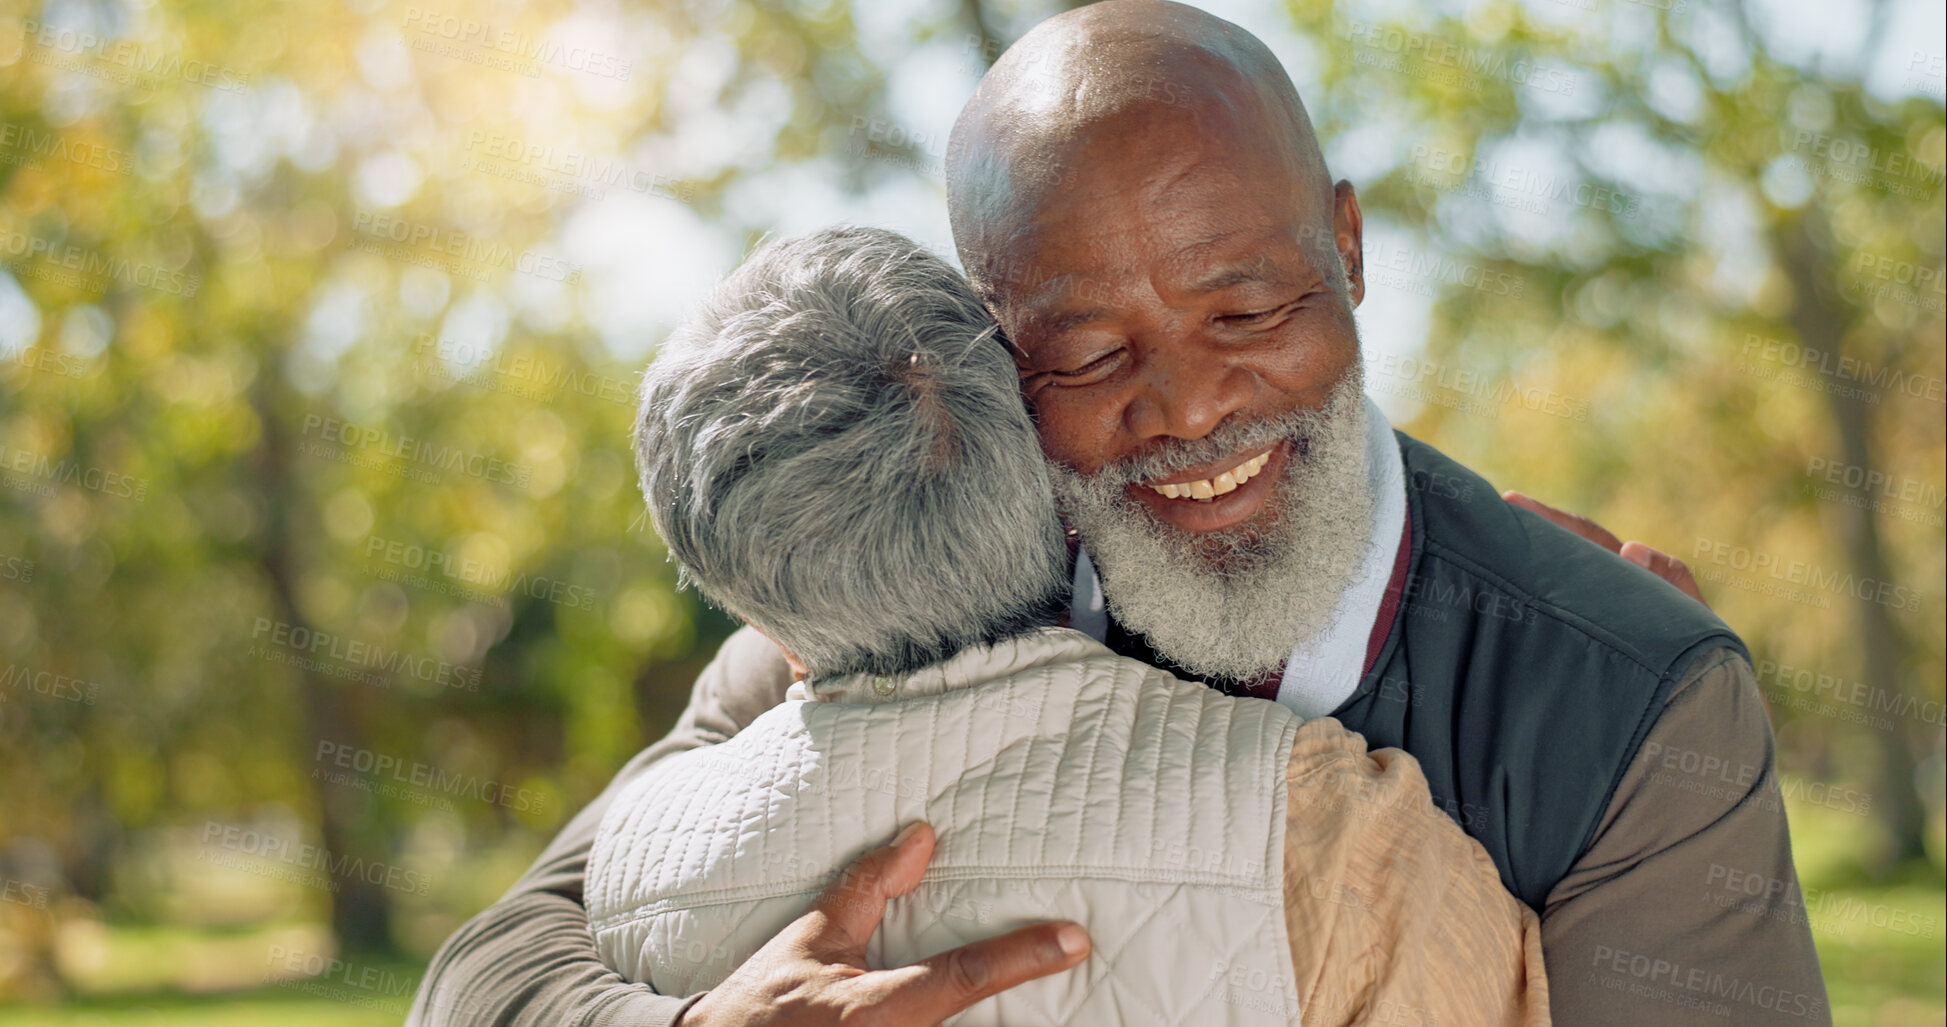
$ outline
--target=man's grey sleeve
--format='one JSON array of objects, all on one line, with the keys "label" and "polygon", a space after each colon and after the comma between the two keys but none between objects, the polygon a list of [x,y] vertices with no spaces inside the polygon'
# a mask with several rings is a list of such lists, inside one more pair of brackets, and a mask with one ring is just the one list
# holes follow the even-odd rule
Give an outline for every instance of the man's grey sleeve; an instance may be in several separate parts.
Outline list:
[{"label": "man's grey sleeve", "polygon": [[657,995],[647,985],[627,983],[599,961],[582,899],[586,867],[595,834],[610,801],[632,779],[665,755],[724,741],[783,699],[792,676],[775,644],[746,627],[728,638],[695,683],[689,706],[667,736],[632,759],[601,794],[569,822],[520,881],[496,903],[464,924],[436,953],[422,981],[407,1023],[424,1027],[668,1027],[695,1000]]},{"label": "man's grey sleeve", "polygon": [[1706,1024],[1830,1024],[1831,1016],[1794,863],[1774,761],[1773,735],[1750,662],[1734,650],[1720,650],[1702,656],[1675,689],[1631,767],[1625,772],[1588,850],[1551,892],[1542,915],[1542,936],[1554,1023],[1575,1025]]}]

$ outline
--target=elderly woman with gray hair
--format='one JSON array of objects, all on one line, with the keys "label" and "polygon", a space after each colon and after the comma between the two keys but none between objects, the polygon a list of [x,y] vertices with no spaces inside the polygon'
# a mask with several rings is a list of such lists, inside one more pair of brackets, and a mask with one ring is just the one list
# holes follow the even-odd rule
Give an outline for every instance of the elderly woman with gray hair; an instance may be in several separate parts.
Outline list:
[{"label": "elderly woman with gray hair", "polygon": [[775,641],[801,677],[783,702],[726,743],[666,758],[615,799],[594,845],[585,895],[599,951],[624,976],[674,996],[714,989],[817,899],[838,870],[900,829],[938,833],[926,876],[890,903],[866,950],[873,967],[901,967],[973,939],[1055,915],[1085,925],[1094,948],[1080,967],[985,998],[953,1022],[979,1024],[1547,1023],[1546,989],[1535,914],[1505,892],[1486,853],[1433,804],[1416,762],[1399,750],[1372,751],[1332,719],[1304,721],[1272,701],[1230,697],[1127,658],[1058,623],[1066,602],[1068,552],[1049,477],[1011,362],[987,311],[955,270],[898,234],[841,227],[764,246],[727,279],[647,370],[636,437],[642,485],[654,523],[686,582]]}]

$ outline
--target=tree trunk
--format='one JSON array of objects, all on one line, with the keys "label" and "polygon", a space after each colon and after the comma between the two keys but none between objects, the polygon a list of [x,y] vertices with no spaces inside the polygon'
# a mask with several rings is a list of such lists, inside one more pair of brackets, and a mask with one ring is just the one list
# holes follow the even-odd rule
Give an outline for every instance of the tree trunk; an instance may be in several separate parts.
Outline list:
[{"label": "tree trunk", "polygon": [[[316,869],[332,882],[331,925],[342,948],[379,952],[392,948],[389,900],[383,885],[358,871],[376,865],[380,870],[370,875],[383,882],[392,857],[383,833],[359,829],[375,822],[375,801],[369,793],[349,788],[333,788],[314,778],[313,788],[327,865]],[[264,550],[259,560],[272,584],[278,618],[295,628],[313,631],[295,598],[300,562],[294,549],[290,509],[300,495],[290,467],[291,442],[267,393],[272,375],[264,374],[253,394],[253,404],[264,434],[255,459],[265,502]],[[337,682],[308,669],[293,668],[299,679],[305,727],[294,762],[300,767],[316,763],[316,745],[322,740],[363,748],[366,743],[349,690],[366,686]]]},{"label": "tree trunk", "polygon": [[[1844,313],[1851,305],[1835,301],[1837,263],[1833,260],[1829,234],[1819,215],[1807,211],[1787,217],[1776,227],[1774,241],[1793,285],[1794,299],[1790,320],[1802,343],[1836,355],[1845,352],[1851,327]],[[1869,870],[1882,875],[1902,862],[1925,857],[1926,810],[1919,792],[1912,735],[1903,717],[1895,717],[1894,724],[1871,748],[1878,757],[1871,794],[1873,815],[1886,826],[1888,841]],[[1906,668],[1912,664],[1912,650],[1891,611],[1881,603],[1851,597],[1855,604],[1858,648],[1863,655],[1863,680],[1869,689],[1926,698],[1906,683]],[[1888,564],[1879,533],[1877,516],[1870,505],[1840,504],[1837,515],[1842,522],[1847,563],[1855,576],[1875,582],[1889,581]],[[1844,459],[1850,466],[1878,469],[1873,433],[1874,405],[1840,390],[1826,390]]]}]

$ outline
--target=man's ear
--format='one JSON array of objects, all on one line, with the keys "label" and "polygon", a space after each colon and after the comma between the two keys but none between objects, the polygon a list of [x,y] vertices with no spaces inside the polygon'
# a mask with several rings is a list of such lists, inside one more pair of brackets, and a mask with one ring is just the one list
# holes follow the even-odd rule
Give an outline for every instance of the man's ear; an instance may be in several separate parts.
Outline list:
[{"label": "man's ear", "polygon": [[1363,270],[1362,215],[1359,207],[1354,187],[1349,180],[1340,180],[1334,187],[1334,242],[1347,275],[1348,289],[1352,304],[1355,308],[1362,302],[1365,290]]},{"label": "man's ear", "polygon": [[804,681],[808,676],[808,672],[800,659],[791,651],[780,643],[761,628],[746,618],[739,617],[744,623],[776,645],[784,657],[788,665],[792,668],[794,681]]}]

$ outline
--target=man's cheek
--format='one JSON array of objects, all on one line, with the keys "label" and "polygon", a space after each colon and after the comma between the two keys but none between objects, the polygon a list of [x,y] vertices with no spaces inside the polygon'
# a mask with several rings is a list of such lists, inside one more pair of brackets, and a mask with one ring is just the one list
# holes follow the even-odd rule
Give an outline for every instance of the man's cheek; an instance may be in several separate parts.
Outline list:
[{"label": "man's cheek", "polygon": [[1295,404],[1313,408],[1323,407],[1330,393],[1359,362],[1359,343],[1350,308],[1340,301],[1321,297],[1296,313],[1264,342],[1253,346],[1246,367],[1265,385],[1297,400]]},{"label": "man's cheek", "polygon": [[1095,474],[1114,457],[1110,447],[1117,435],[1115,416],[1101,409],[1107,404],[1085,402],[1073,395],[1073,391],[1050,386],[1031,394],[1028,400],[1043,454],[1049,461],[1071,467],[1084,476]]}]

